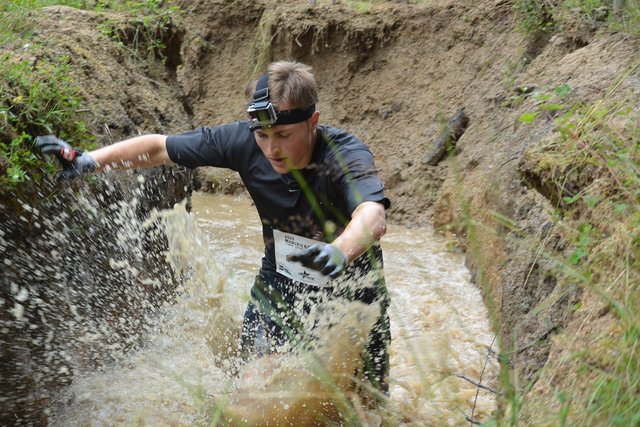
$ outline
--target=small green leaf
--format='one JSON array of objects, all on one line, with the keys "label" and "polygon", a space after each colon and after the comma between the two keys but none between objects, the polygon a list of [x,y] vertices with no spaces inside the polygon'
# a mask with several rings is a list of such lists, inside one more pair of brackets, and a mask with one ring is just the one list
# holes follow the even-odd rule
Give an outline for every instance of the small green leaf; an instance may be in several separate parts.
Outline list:
[{"label": "small green leaf", "polygon": [[580,247],[576,247],[572,253],[569,258],[569,262],[573,265],[577,265],[580,261],[580,260],[586,256],[586,252],[584,248]]},{"label": "small green leaf", "polygon": [[614,206],[614,211],[617,213],[621,213],[625,211],[627,209],[628,205],[624,203],[619,203]]},{"label": "small green leaf", "polygon": [[608,114],[609,110],[608,108],[604,107],[595,112],[594,115],[597,119],[601,119],[606,115]]},{"label": "small green leaf", "polygon": [[543,104],[539,106],[540,110],[545,111],[555,111],[560,110],[564,108],[561,104]]},{"label": "small green leaf", "polygon": [[568,204],[572,204],[574,203],[581,198],[581,194],[577,194],[571,197],[563,197],[563,201]]},{"label": "small green leaf", "polygon": [[563,84],[558,86],[554,88],[554,91],[562,98],[566,96],[569,92],[570,90],[570,86],[566,83]]},{"label": "small green leaf", "polygon": [[550,99],[552,97],[548,94],[546,94],[542,92],[536,91],[531,94],[531,96],[534,100],[541,101],[546,101]]},{"label": "small green leaf", "polygon": [[585,196],[584,199],[590,209],[596,206],[598,202],[598,200],[596,197],[592,196]]},{"label": "small green leaf", "polygon": [[537,113],[525,113],[521,115],[518,120],[523,123],[532,123],[535,119],[535,117],[539,114]]}]

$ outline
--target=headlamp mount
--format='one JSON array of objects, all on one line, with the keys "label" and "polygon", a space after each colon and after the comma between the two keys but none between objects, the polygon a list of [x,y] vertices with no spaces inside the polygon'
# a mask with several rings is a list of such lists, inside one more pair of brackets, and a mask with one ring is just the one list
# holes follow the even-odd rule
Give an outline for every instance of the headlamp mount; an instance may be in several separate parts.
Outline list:
[{"label": "headlamp mount", "polygon": [[250,121],[250,131],[252,132],[258,129],[268,129],[274,126],[282,124],[291,124],[303,122],[310,118],[315,110],[315,103],[305,109],[296,109],[277,111],[273,104],[271,103],[268,85],[268,74],[264,74],[258,81],[256,85],[256,89],[253,95],[253,101],[249,106],[247,110]]}]

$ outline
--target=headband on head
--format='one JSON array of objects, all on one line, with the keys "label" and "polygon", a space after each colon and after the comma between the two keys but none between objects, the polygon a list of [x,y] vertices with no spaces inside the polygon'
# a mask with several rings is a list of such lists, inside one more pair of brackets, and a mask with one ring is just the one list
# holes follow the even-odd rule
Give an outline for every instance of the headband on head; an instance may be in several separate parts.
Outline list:
[{"label": "headband on head", "polygon": [[268,86],[268,73],[261,76],[256,85],[256,89],[253,95],[253,101],[249,106],[247,110],[251,122],[250,129],[252,132],[258,129],[267,129],[277,125],[298,123],[303,122],[310,118],[315,111],[315,103],[304,109],[297,108],[289,110],[277,111],[271,101]]}]

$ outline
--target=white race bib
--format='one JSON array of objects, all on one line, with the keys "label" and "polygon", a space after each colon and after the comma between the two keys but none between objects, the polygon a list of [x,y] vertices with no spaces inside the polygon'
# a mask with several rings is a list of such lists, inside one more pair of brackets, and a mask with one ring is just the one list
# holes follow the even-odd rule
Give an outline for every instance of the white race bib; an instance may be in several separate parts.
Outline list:
[{"label": "white race bib", "polygon": [[293,280],[301,283],[323,287],[330,286],[331,278],[322,274],[318,271],[305,267],[299,262],[286,261],[288,256],[298,253],[310,246],[316,244],[326,245],[326,243],[307,238],[290,233],[286,233],[273,229],[275,248],[275,255],[277,272]]}]

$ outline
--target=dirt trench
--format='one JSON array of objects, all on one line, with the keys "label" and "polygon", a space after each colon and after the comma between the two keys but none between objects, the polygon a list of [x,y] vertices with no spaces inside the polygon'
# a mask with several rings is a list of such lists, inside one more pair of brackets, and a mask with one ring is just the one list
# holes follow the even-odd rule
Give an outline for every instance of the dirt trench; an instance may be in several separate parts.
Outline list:
[{"label": "dirt trench", "polygon": [[[321,2],[315,7],[308,2],[180,1],[181,18],[166,39],[168,61],[134,61],[126,50],[95,28],[106,19],[104,14],[53,7],[42,13],[41,37],[50,39],[57,52],[69,55],[91,108],[87,119],[101,146],[143,132],[177,133],[200,125],[213,125],[245,117],[245,86],[273,59],[298,59],[314,67],[319,86],[321,121],[353,132],[370,145],[392,206],[388,213],[388,221],[414,227],[432,224],[466,254],[469,267],[495,314],[494,324],[511,365],[523,383],[535,382],[551,354],[561,354],[553,340],[573,321],[569,307],[581,297],[581,291],[559,283],[550,272],[551,266],[531,251],[530,239],[541,241],[554,253],[563,254],[568,247],[549,214],[555,208],[553,196],[544,192],[544,179],[536,180],[536,167],[523,160],[528,149],[551,135],[552,117],[527,127],[517,119],[535,106],[532,100],[514,104],[515,88],[527,84],[548,92],[561,83],[570,84],[575,102],[592,102],[600,97],[635,55],[638,43],[620,34],[568,33],[529,41],[516,30],[511,2],[499,0],[466,3],[451,1],[411,4],[391,1],[362,14],[339,2]],[[470,125],[457,143],[455,156],[430,167],[424,160],[450,116],[464,106]],[[225,191],[243,191],[234,173],[210,170],[201,173],[198,185]],[[499,219],[509,218],[517,230],[526,230],[529,239],[522,239]],[[469,217],[476,226],[474,236],[469,236]],[[44,403],[35,409],[44,411],[48,396],[44,393]],[[181,198],[182,189],[169,199]],[[637,81],[628,90],[638,91]],[[123,29],[128,18],[121,16]]]}]

